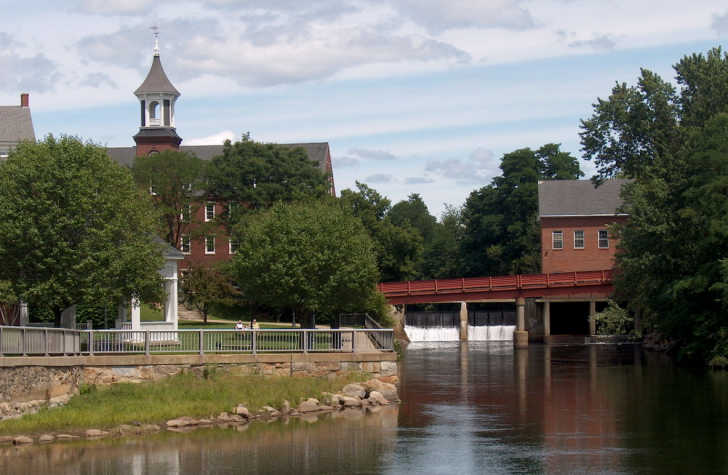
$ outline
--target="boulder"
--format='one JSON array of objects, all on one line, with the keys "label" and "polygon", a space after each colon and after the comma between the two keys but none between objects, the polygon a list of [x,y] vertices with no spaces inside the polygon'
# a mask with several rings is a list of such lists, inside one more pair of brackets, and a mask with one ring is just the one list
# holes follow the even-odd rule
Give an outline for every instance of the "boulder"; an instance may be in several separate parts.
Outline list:
[{"label": "boulder", "polygon": [[377,391],[371,391],[368,400],[374,404],[381,405],[389,405],[390,401],[383,396],[382,394]]},{"label": "boulder", "polygon": [[219,422],[228,422],[230,421],[230,417],[228,413],[224,412],[221,412],[216,419]]},{"label": "boulder", "polygon": [[342,399],[342,403],[344,407],[361,407],[362,403],[361,399],[357,397],[350,397],[344,396]]},{"label": "boulder", "polygon": [[13,439],[13,444],[18,445],[29,444],[34,442],[35,441],[31,438],[23,435],[19,436],[18,436]]},{"label": "boulder", "polygon": [[313,398],[309,398],[308,400],[299,404],[298,408],[298,412],[303,413],[319,411],[320,410],[319,405],[319,401]]},{"label": "boulder", "polygon": [[344,387],[341,392],[344,396],[364,398],[366,395],[366,390],[362,385],[358,384],[349,384]]},{"label": "boulder", "polygon": [[67,434],[58,434],[57,438],[60,439],[69,439],[78,438],[78,436],[75,436]]},{"label": "boulder", "polygon": [[193,426],[198,424],[197,420],[190,417],[185,416],[168,421],[167,421],[166,425],[169,429],[169,427],[175,427],[173,428],[182,427]]},{"label": "boulder", "polygon": [[384,382],[375,378],[364,383],[363,385],[366,389],[369,394],[373,391],[379,392],[382,395],[389,401],[395,401],[399,400],[396,386],[392,384]]},{"label": "boulder", "polygon": [[109,435],[109,432],[101,430],[95,429],[87,429],[85,433],[86,437],[103,437]]},{"label": "boulder", "polygon": [[233,413],[241,416],[246,418],[250,418],[251,415],[247,408],[244,405],[240,404],[233,411]]},{"label": "boulder", "polygon": [[281,407],[280,412],[283,414],[288,414],[290,411],[291,410],[289,401],[285,400],[284,401]]}]

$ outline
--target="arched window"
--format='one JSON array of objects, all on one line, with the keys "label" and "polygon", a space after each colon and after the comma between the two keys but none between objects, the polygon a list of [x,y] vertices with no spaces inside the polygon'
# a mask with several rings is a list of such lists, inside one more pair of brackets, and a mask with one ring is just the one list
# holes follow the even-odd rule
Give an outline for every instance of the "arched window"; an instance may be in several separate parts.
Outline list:
[{"label": "arched window", "polygon": [[150,125],[161,125],[161,116],[160,111],[161,107],[159,102],[155,101],[149,102],[149,111]]}]

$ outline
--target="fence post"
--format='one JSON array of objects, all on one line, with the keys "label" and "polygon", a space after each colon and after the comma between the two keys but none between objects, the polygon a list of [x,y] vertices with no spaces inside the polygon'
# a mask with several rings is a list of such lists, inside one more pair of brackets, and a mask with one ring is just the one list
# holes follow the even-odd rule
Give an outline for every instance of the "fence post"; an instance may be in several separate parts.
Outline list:
[{"label": "fence post", "polygon": [[47,328],[44,328],[44,356],[49,356],[48,349],[48,332]]},{"label": "fence post", "polygon": [[205,330],[201,329],[198,331],[199,345],[199,355],[204,355],[204,331]]},{"label": "fence post", "polygon": [[147,328],[147,330],[145,330],[145,342],[144,347],[145,355],[149,356],[150,354],[150,332]]},{"label": "fence post", "polygon": [[356,347],[356,341],[359,330],[354,329],[352,332],[352,352],[355,353],[357,352]]},{"label": "fence post", "polygon": [[94,354],[94,335],[93,330],[88,330],[88,348],[89,356],[93,356]]},{"label": "fence post", "polygon": [[26,336],[27,338],[26,331],[26,327],[23,327],[22,330],[22,356],[27,356],[27,347]]},{"label": "fence post", "polygon": [[303,340],[304,338],[303,345],[303,352],[305,355],[308,351],[308,330],[304,329],[303,332]]},{"label": "fence post", "polygon": [[3,328],[4,327],[0,326],[0,357],[4,356],[3,353],[3,344],[4,340],[3,333]]},{"label": "fence post", "polygon": [[251,331],[251,348],[252,354],[257,354],[257,330],[253,328]]}]

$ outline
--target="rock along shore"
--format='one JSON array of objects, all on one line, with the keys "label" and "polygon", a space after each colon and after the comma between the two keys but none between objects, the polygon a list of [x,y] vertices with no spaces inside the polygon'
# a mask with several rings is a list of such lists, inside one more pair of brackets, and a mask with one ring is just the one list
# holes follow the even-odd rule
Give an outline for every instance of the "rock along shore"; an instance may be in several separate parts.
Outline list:
[{"label": "rock along shore", "polygon": [[248,410],[243,403],[231,408],[230,412],[222,412],[216,416],[198,419],[187,416],[183,416],[167,421],[163,427],[155,424],[143,424],[139,422],[124,424],[110,430],[88,429],[79,434],[44,434],[36,439],[23,435],[0,437],[0,443],[9,443],[20,445],[86,438],[91,439],[151,434],[166,430],[178,432],[187,432],[200,427],[220,426],[218,427],[242,426],[257,420],[271,421],[281,417],[305,417],[322,413],[355,409],[371,409],[381,406],[386,406],[399,401],[397,375],[345,385],[338,393],[323,393],[319,399],[309,398],[295,406],[284,400],[278,408],[266,406],[254,413]]}]

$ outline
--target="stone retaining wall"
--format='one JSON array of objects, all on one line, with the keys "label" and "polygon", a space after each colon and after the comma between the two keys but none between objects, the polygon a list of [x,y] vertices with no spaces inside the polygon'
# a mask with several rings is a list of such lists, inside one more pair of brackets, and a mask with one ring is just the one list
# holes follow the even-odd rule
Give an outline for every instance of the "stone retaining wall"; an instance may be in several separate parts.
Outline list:
[{"label": "stone retaining wall", "polygon": [[0,420],[36,411],[44,404],[59,405],[78,392],[81,384],[94,385],[158,380],[183,373],[191,373],[201,376],[208,372],[223,374],[299,377],[334,378],[352,372],[368,373],[373,378],[397,376],[396,354],[391,353],[362,353],[358,354],[314,354],[236,355],[177,355],[151,356],[137,355],[54,357],[34,357],[0,358]]}]

